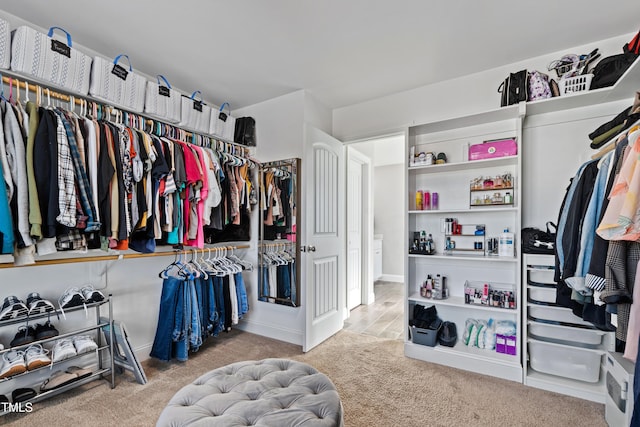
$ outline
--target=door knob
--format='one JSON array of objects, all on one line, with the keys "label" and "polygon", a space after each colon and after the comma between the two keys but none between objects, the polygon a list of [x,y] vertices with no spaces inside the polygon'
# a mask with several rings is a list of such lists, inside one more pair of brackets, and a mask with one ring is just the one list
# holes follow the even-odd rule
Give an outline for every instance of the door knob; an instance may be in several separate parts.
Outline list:
[{"label": "door knob", "polygon": [[315,252],[316,250],[315,246],[301,246],[300,250],[303,252]]}]

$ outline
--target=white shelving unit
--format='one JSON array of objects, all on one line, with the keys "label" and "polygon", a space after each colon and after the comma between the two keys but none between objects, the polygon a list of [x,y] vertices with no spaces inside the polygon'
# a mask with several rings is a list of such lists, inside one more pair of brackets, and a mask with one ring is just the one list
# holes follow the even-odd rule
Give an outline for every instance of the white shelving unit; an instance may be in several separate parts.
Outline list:
[{"label": "white shelving unit", "polygon": [[[405,356],[519,382],[523,379],[522,355],[519,337],[521,332],[520,262],[518,254],[513,257],[501,257],[486,255],[486,240],[498,237],[506,227],[512,232],[521,229],[521,151],[523,107],[513,106],[460,118],[416,126],[409,129],[406,171],[406,223],[405,231],[407,238],[406,267],[406,319]],[[467,318],[487,320],[509,320],[516,323],[518,340],[515,356],[464,345],[462,338]],[[416,304],[435,307],[442,321],[453,321],[456,325],[458,341],[454,347],[437,345],[433,347],[412,343],[409,322]],[[513,178],[513,203],[506,206],[470,206],[471,181],[479,176],[494,177],[508,172]],[[516,296],[516,307],[511,309],[464,303],[464,286],[466,281],[509,284]],[[468,161],[468,146],[484,141],[515,136],[518,144],[518,155],[473,161]],[[443,229],[445,218],[456,218],[459,225],[481,224],[485,226],[485,234],[476,236],[483,244],[482,250],[467,254],[462,251],[444,252],[446,236],[459,241],[459,247],[466,247],[474,242],[474,236],[449,234]],[[450,296],[446,299],[437,300],[420,297],[420,287],[428,274],[445,276]],[[415,232],[423,231],[433,236],[437,252],[433,255],[408,254],[408,249]],[[416,154],[422,152],[445,153],[449,161],[445,164],[437,165],[411,164],[409,157],[412,147]],[[415,203],[416,190],[438,192],[439,210],[417,210]]]},{"label": "white shelving unit", "polygon": [[[524,355],[524,384],[531,386],[605,404],[606,395],[605,374],[605,359],[607,351],[615,351],[615,333],[598,330],[575,315],[567,308],[555,306],[556,284],[553,280],[554,268],[554,257],[550,255],[539,255],[523,254],[523,278],[524,294],[526,303],[523,309],[523,318],[526,325],[523,329]],[[559,350],[565,357],[557,357]]]}]

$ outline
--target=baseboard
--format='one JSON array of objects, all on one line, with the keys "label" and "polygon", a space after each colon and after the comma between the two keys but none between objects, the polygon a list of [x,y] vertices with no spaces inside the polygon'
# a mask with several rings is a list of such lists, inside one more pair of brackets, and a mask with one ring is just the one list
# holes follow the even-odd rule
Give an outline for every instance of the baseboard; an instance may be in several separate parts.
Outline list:
[{"label": "baseboard", "polygon": [[240,330],[273,339],[301,346],[303,345],[303,335],[302,331],[279,327],[275,327],[270,325],[244,320],[236,326]]},{"label": "baseboard", "polygon": [[145,360],[150,358],[150,354],[153,344],[154,343],[150,343],[134,349],[133,350],[134,354],[139,362],[141,362]]},{"label": "baseboard", "polygon": [[404,277],[403,275],[399,275],[383,274],[378,280],[382,281],[393,282],[403,283],[404,281]]}]

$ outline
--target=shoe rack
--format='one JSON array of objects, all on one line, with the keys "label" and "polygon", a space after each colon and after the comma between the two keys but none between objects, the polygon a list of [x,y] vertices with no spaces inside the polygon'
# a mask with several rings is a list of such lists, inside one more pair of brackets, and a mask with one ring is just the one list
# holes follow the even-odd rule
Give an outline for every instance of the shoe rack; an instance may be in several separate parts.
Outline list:
[{"label": "shoe rack", "polygon": [[[82,335],[89,335],[93,337],[98,347],[96,351],[79,354],[69,358],[15,375],[0,380],[0,393],[11,399],[12,391],[18,388],[32,388],[37,394],[33,397],[20,403],[24,404],[29,403],[34,404],[96,380],[104,380],[108,382],[111,388],[115,388],[115,367],[113,343],[113,319],[112,297],[110,293],[104,301],[64,309],[64,317],[61,308],[55,311],[29,316],[24,316],[8,320],[0,321],[0,329],[15,325],[24,324],[28,321],[31,326],[38,320],[50,318],[60,319],[58,324],[63,324],[68,316],[75,312],[85,311],[85,316],[90,317],[90,312],[94,311],[96,320],[89,320],[91,325],[69,331],[50,338],[39,340],[29,343],[0,350],[0,370],[2,366],[4,355],[12,351],[24,351],[32,344],[50,345],[61,339]],[[41,391],[41,387],[44,381],[57,371],[66,369],[75,364],[85,366],[90,365],[96,367],[90,375],[63,385],[51,390]],[[6,415],[5,407],[0,404],[0,415]],[[103,337],[101,333],[108,333],[110,337]]]}]

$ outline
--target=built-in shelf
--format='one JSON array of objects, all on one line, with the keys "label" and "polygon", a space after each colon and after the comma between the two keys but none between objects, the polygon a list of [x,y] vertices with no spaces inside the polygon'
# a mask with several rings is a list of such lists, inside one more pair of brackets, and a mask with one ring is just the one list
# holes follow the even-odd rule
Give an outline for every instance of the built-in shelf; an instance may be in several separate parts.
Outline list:
[{"label": "built-in shelf", "polygon": [[497,158],[471,161],[429,165],[417,165],[409,166],[408,169],[410,172],[414,171],[418,171],[421,173],[436,173],[449,172],[479,168],[485,168],[512,165],[517,164],[518,156],[506,156]]},{"label": "built-in shelf", "polygon": [[508,212],[510,211],[515,212],[519,211],[517,207],[486,207],[489,205],[483,205],[483,207],[456,209],[420,210],[409,210],[408,213],[413,215],[416,214],[437,214],[468,213],[491,212]]},{"label": "built-in shelf", "polygon": [[456,307],[466,309],[474,309],[487,312],[497,312],[512,315],[518,314],[516,309],[503,308],[477,304],[468,304],[464,302],[464,297],[456,296],[451,296],[445,299],[435,299],[422,297],[419,293],[414,293],[409,298],[410,300],[424,304],[442,305],[445,306]]},{"label": "built-in shelf", "polygon": [[408,254],[408,258],[434,259],[441,260],[459,260],[472,261],[493,262],[497,262],[516,263],[518,258],[490,256],[464,255],[444,255],[440,253],[438,254],[430,255],[412,254]]}]

